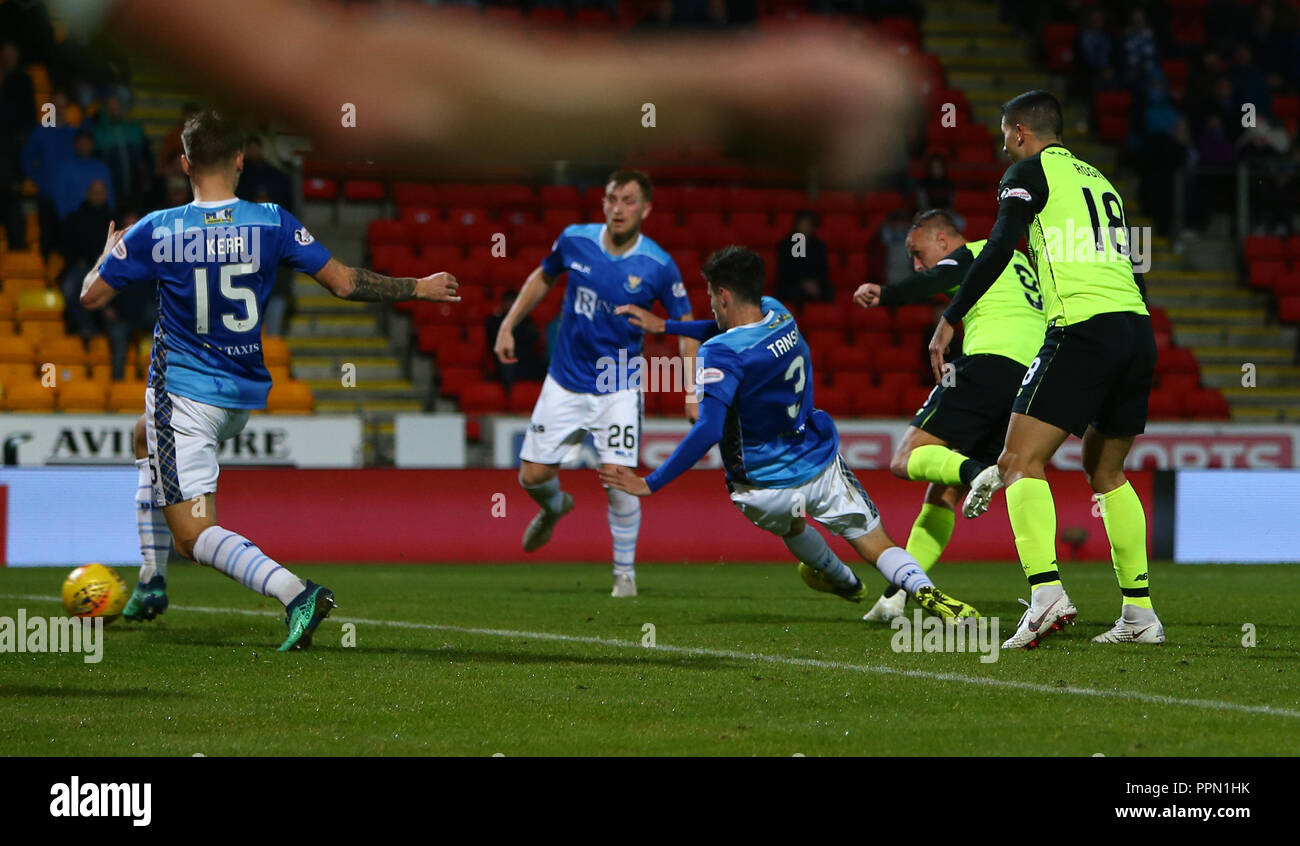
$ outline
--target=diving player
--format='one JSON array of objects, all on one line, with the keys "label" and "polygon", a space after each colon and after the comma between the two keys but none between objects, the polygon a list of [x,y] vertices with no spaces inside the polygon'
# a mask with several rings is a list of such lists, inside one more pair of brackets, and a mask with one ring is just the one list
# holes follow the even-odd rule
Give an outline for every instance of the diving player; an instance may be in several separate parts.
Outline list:
[{"label": "diving player", "polygon": [[[520,484],[541,508],[524,532],[523,550],[533,552],[549,540],[558,521],[573,508],[572,496],[561,489],[557,475],[560,463],[587,431],[593,436],[602,469],[638,465],[642,411],[640,386],[630,379],[628,362],[640,354],[644,333],[614,313],[623,303],[648,307],[659,300],[673,319],[691,320],[690,306],[680,272],[668,254],[640,231],[642,222],[651,210],[652,183],[640,171],[620,170],[608,177],[603,205],[606,223],[571,225],[565,229],[540,267],[532,272],[500,326],[494,349],[501,363],[515,362],[513,328],[549,291],[562,272],[568,275],[554,355],[520,452]],[[638,499],[614,487],[607,488],[609,525],[613,541],[613,597],[636,597],[635,552],[642,511]],[[688,419],[695,419],[691,377],[697,341],[683,337],[680,342]]]},{"label": "diving player", "polygon": [[1005,648],[1032,648],[1078,615],[1061,582],[1056,551],[1056,515],[1044,468],[1070,433],[1083,437],[1082,466],[1099,505],[1122,597],[1121,615],[1112,628],[1092,639],[1097,643],[1164,643],[1164,631],[1150,600],[1144,506],[1122,471],[1134,438],[1144,431],[1156,357],[1155,341],[1140,276],[1133,271],[1131,241],[1121,197],[1105,176],[1061,145],[1062,117],[1059,101],[1049,92],[1037,90],[1018,95],[1002,106],[1001,128],[1011,164],[999,185],[1000,212],[984,249],[972,264],[932,338],[930,352],[936,379],[942,374],[944,352],[958,323],[982,302],[1006,266],[1022,233],[1026,233],[1042,290],[1047,326],[1043,345],[1023,376],[999,461],[974,480],[970,497],[982,504],[1002,485],[1021,563],[1032,591],[1031,602]]},{"label": "diving player", "polygon": [[[996,462],[1004,440],[1013,401],[1025,370],[1041,345],[1044,331],[1043,304],[1037,277],[1024,256],[1017,251],[989,292],[965,317],[962,356],[955,361],[949,378],[937,385],[914,417],[891,461],[890,470],[901,479],[929,481],[923,504],[908,538],[907,551],[929,573],[953,534],[956,504],[979,473]],[[928,301],[937,294],[954,294],[985,241],[965,241],[948,212],[936,208],[917,214],[906,237],[906,246],[913,259],[915,273],[889,286],[866,283],[855,292],[854,302],[866,308]],[[903,614],[907,595],[891,585],[863,619],[886,622]]]},{"label": "diving player", "polygon": [[[216,523],[217,445],[242,431],[251,410],[265,407],[271,381],[262,359],[261,330],[263,312],[281,261],[309,274],[339,298],[367,301],[414,299],[456,302],[457,281],[446,272],[419,279],[395,279],[341,264],[289,213],[273,203],[257,204],[235,199],[235,188],[243,163],[244,136],[235,123],[208,109],[189,118],[182,132],[183,163],[196,199],[189,205],[153,212],[122,233],[110,225],[104,254],[85,278],[81,300],[88,309],[103,308],[126,284],[157,283],[159,304],[145,403],[147,458],[140,464],[142,489],[147,483],[155,505],[161,508],[178,553],[217,570],[251,589],[285,603],[288,633],[279,651],[309,646],[313,632],[335,604],[330,589],[300,579],[264,554],[253,542]],[[166,607],[165,578],[155,565],[156,576],[138,586],[126,610],[136,619],[150,619]],[[141,518],[142,547],[147,525],[153,540],[152,523]],[[163,544],[153,541],[154,551],[164,551]]]},{"label": "diving player", "polygon": [[852,570],[835,555],[819,532],[806,528],[804,514],[812,517],[849,543],[858,554],[930,612],[948,618],[978,617],[974,608],[939,591],[914,559],[886,536],[877,510],[838,452],[838,433],[830,416],[815,407],[810,352],[789,311],[775,299],[763,296],[764,267],[762,258],[750,249],[730,245],[713,254],[703,268],[715,321],[667,322],[641,309],[624,306],[618,311],[643,328],[704,337],[695,381],[700,415],[690,432],[663,465],[643,479],[626,467],[601,468],[601,482],[639,496],[648,496],[664,487],[720,443],[731,499],[753,524],[780,537],[800,564],[800,573],[809,585],[859,603],[867,590]]}]

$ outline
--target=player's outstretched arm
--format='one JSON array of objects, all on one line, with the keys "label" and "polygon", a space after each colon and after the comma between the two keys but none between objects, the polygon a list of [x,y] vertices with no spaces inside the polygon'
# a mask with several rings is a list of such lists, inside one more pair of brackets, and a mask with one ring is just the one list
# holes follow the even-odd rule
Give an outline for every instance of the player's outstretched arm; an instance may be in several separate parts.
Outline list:
[{"label": "player's outstretched arm", "polygon": [[721,440],[728,407],[718,398],[706,394],[700,405],[699,418],[683,440],[665,462],[647,477],[640,477],[627,467],[598,470],[601,483],[640,497],[648,496],[667,485],[683,472],[688,470],[707,454],[709,450]]},{"label": "player's outstretched arm", "polygon": [[965,274],[965,266],[954,257],[967,248],[962,247],[929,269],[913,273],[887,286],[865,283],[856,290],[853,300],[858,305],[865,308],[880,306],[893,306],[925,302],[937,295],[951,290],[962,284]]},{"label": "player's outstretched arm", "polygon": [[390,277],[365,268],[351,267],[331,258],[322,269],[315,274],[316,281],[337,297],[353,301],[382,302],[413,300],[422,300],[436,302],[458,302],[462,299],[457,295],[458,283],[455,277],[444,271],[420,278],[407,277],[399,278]]},{"label": "player's outstretched arm", "polygon": [[84,278],[80,300],[83,307],[89,310],[95,310],[105,307],[118,292],[100,277],[99,269],[125,234],[126,230],[116,230],[114,223],[110,221],[104,249],[101,255],[93,264]]},{"label": "player's outstretched arm", "polygon": [[494,352],[501,363],[512,364],[517,362],[514,345],[513,330],[547,294],[558,277],[549,275],[539,266],[528,277],[511,307],[500,324],[497,337],[494,342]]}]

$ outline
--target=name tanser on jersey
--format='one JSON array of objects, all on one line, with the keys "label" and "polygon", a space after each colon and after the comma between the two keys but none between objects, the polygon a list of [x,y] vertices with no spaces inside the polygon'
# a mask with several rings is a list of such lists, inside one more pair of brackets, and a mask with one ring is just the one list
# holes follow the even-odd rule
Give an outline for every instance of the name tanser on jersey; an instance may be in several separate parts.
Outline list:
[{"label": "name tanser on jersey", "polygon": [[771,352],[774,357],[779,357],[784,354],[795,348],[798,342],[798,331],[795,329],[765,346]]},{"label": "name tanser on jersey", "polygon": [[151,254],[155,263],[231,263],[251,266],[248,272],[257,272],[261,266],[261,226],[225,226],[184,228],[180,218],[175,218],[171,227],[155,227],[151,233],[154,243]]}]

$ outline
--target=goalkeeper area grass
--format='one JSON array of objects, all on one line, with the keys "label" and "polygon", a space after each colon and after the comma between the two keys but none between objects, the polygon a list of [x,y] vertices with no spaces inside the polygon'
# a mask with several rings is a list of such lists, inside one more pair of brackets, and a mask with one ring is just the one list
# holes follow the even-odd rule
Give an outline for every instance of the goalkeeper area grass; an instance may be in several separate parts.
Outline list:
[{"label": "goalkeeper area grass", "polygon": [[[0,653],[0,754],[33,756],[444,755],[881,755],[1030,756],[1291,755],[1300,747],[1300,627],[1296,615],[1300,568],[1292,566],[1152,566],[1153,595],[1168,638],[1163,646],[1092,644],[1119,614],[1118,591],[1108,565],[1066,562],[1062,572],[1080,612],[1076,624],[1033,651],[1001,651],[987,664],[978,652],[895,652],[895,630],[859,619],[868,608],[805,588],[792,565],[640,565],[637,599],[611,599],[609,568],[596,565],[294,566],[295,573],[333,588],[339,605],[306,652],[276,653],[285,631],[280,605],[189,563],[169,567],[170,611],[153,623],[114,622],[106,628],[102,662],[86,663],[81,654]],[[1000,619],[1000,640],[1013,633],[1028,589],[1016,563],[940,564],[933,573],[940,587]],[[57,597],[64,569],[2,569],[0,573],[0,617],[62,615]]]}]

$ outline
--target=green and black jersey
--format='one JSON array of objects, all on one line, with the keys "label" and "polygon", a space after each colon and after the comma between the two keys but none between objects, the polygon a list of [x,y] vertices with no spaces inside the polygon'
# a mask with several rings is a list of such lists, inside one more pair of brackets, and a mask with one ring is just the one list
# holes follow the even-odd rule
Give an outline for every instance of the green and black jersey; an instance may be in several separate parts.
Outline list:
[{"label": "green and black jersey", "polygon": [[[963,355],[997,354],[1028,366],[1041,347],[1045,330],[1043,298],[1035,271],[1022,253],[1013,250],[1013,256],[986,294],[970,308],[963,318],[965,331],[962,347]],[[881,305],[892,306],[925,301],[937,294],[955,295],[971,266],[985,245],[986,241],[969,241],[939,261],[930,269],[913,274],[881,289]]]},{"label": "green and black jersey", "polygon": [[945,313],[951,323],[960,318],[978,302],[1002,268],[998,263],[1026,232],[1029,251],[1041,285],[1047,325],[1075,325],[1099,314],[1128,312],[1147,315],[1140,278],[1135,277],[1130,256],[1130,237],[1121,196],[1104,175],[1056,143],[1031,156],[1010,166],[998,186],[999,216],[990,237],[989,260],[976,262],[966,284]]}]

